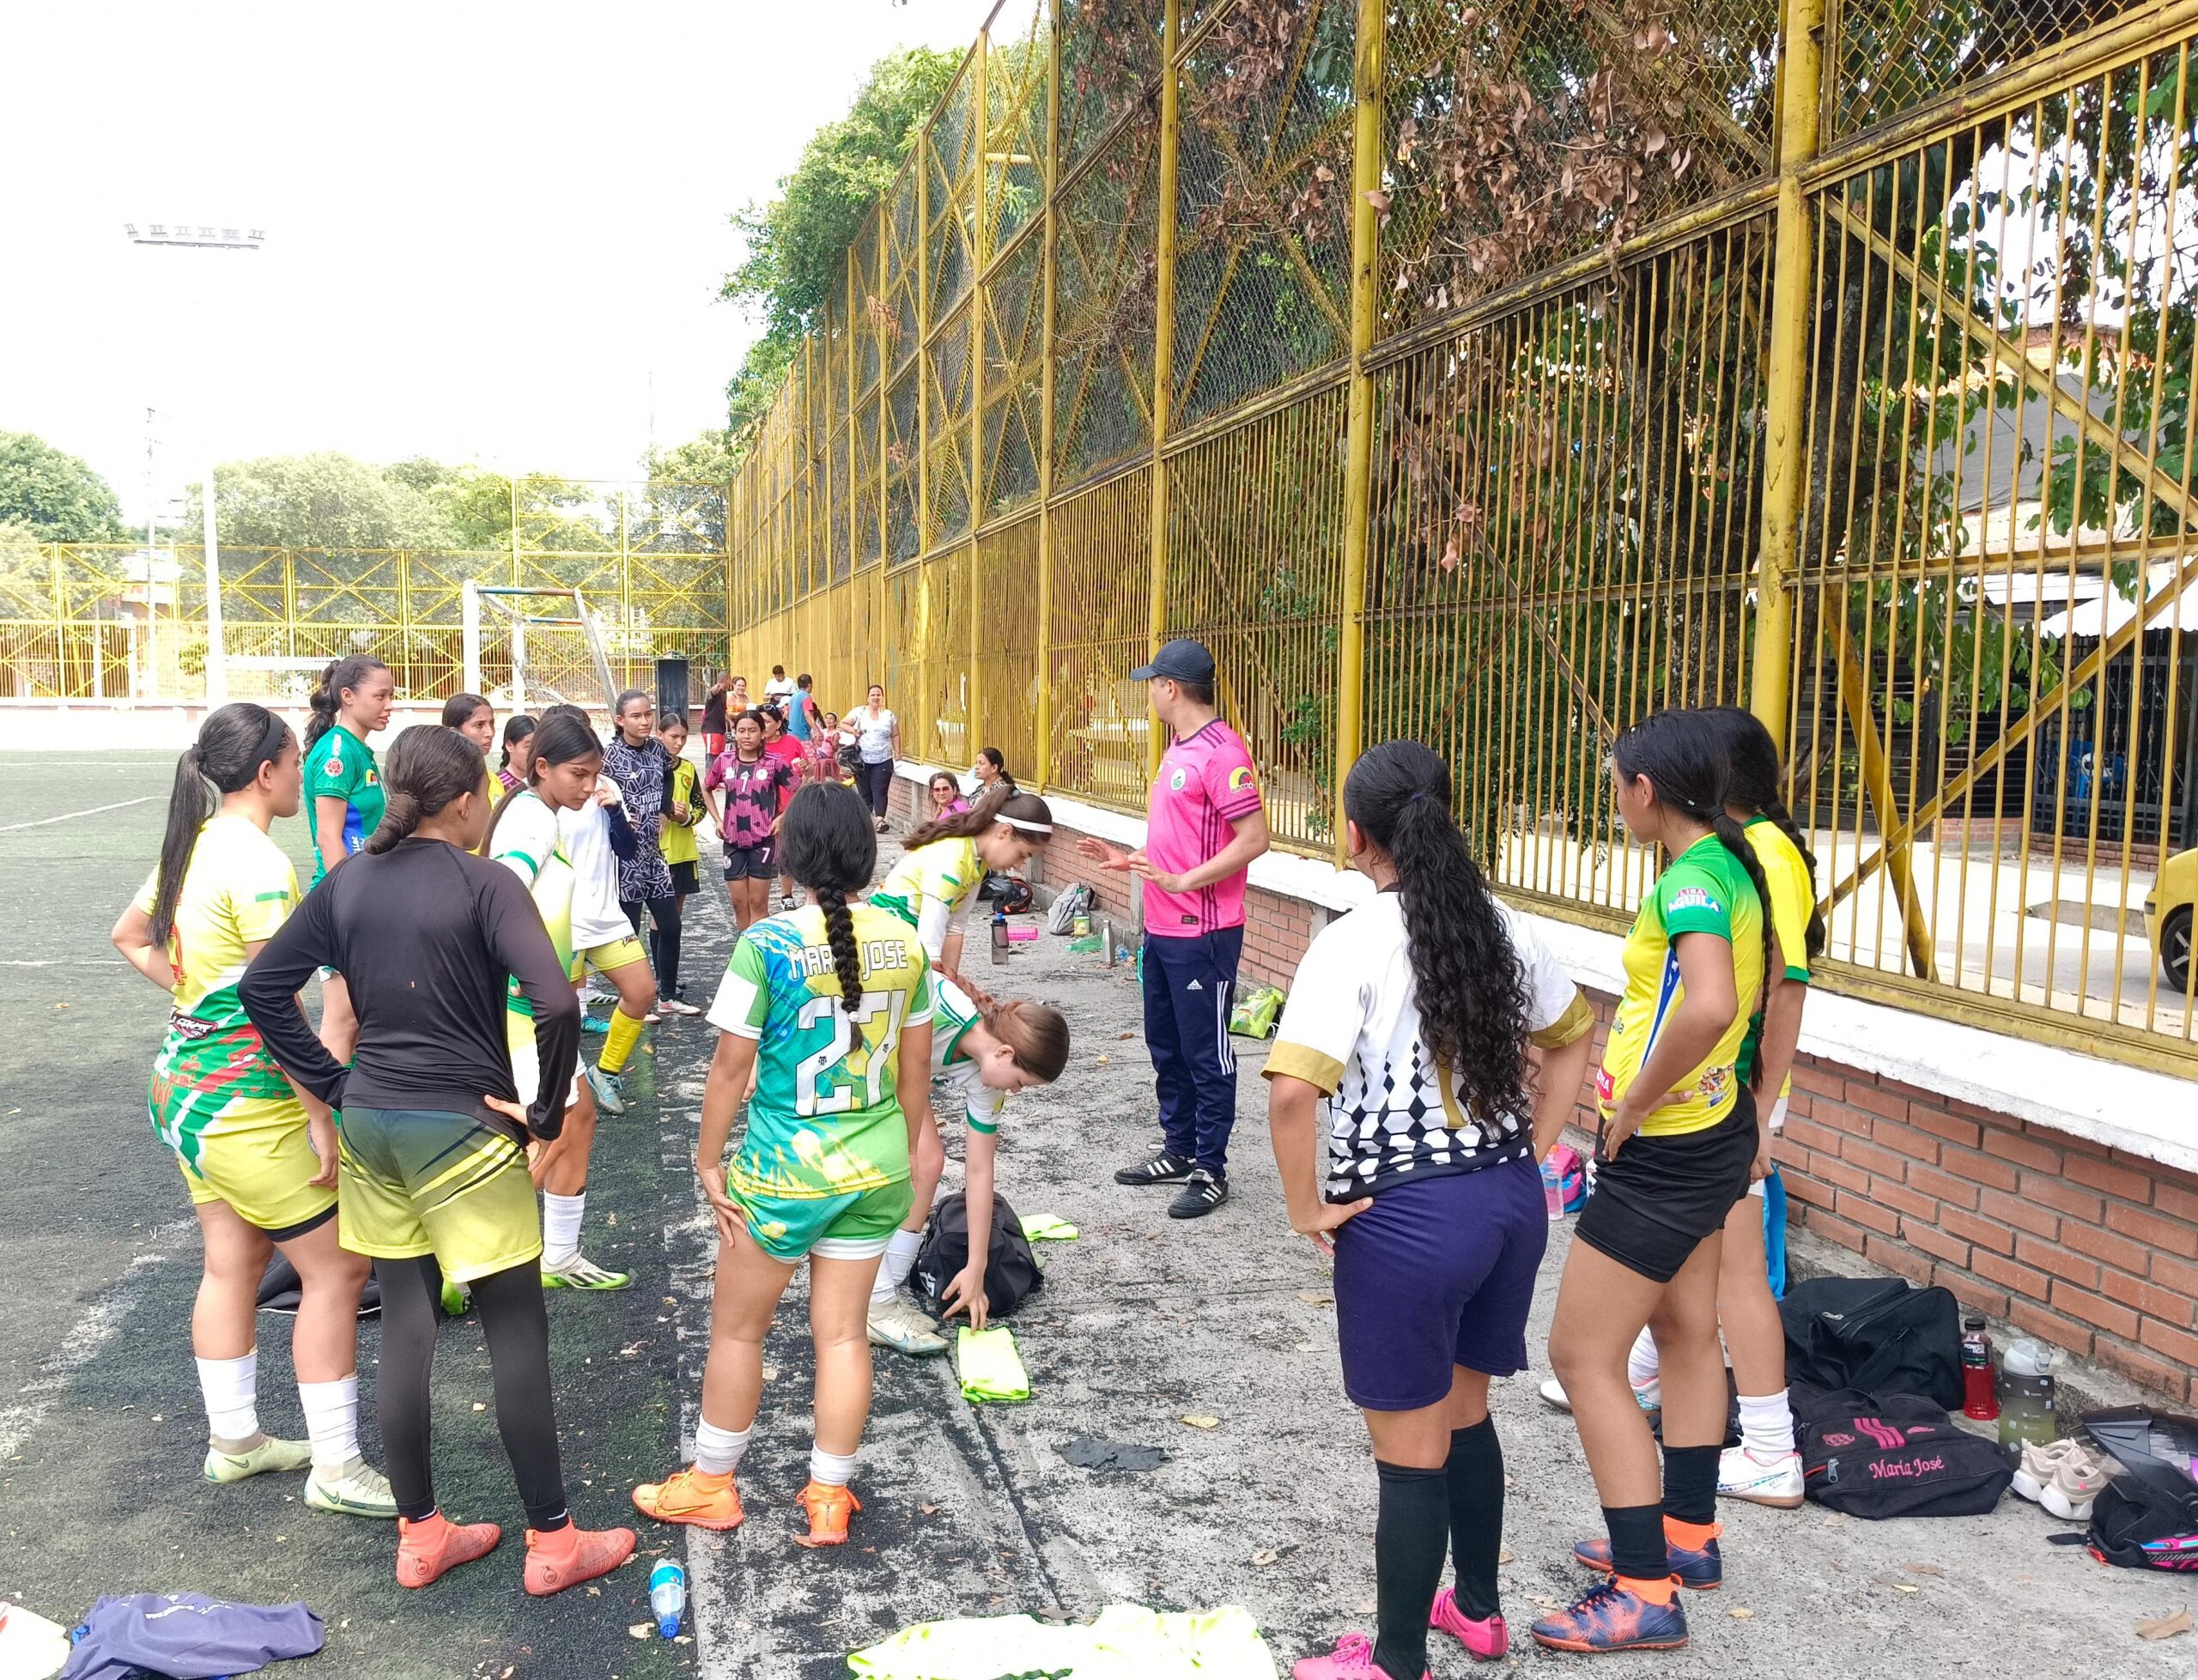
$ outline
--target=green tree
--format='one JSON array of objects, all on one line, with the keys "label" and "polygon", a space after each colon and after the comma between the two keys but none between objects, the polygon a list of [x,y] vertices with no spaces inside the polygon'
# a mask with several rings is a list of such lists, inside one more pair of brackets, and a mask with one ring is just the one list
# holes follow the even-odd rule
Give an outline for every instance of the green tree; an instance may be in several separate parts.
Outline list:
[{"label": "green tree", "polygon": [[383,468],[384,476],[419,494],[448,524],[452,543],[464,549],[495,549],[509,548],[513,515],[513,481],[470,463],[453,466],[423,457],[411,457]]},{"label": "green tree", "polygon": [[723,282],[720,296],[744,305],[760,317],[765,331],[726,390],[733,431],[765,412],[784,380],[792,350],[845,284],[845,256],[871,208],[889,191],[922,124],[939,102],[962,55],[913,47],[878,60],[846,116],[817,130],[774,198],[734,213],[731,220],[746,240],[744,260]]},{"label": "green tree", "polygon": [[112,488],[82,459],[52,446],[32,433],[0,431],[0,525],[24,529],[38,540],[52,542],[100,542],[123,539],[118,504]]},{"label": "green tree", "polygon": [[[451,522],[428,496],[403,480],[344,454],[324,452],[300,456],[270,457],[217,465],[219,535],[222,541],[240,545],[333,549],[438,549],[456,546]],[[201,518],[201,486],[189,486],[184,531],[197,531]]]}]

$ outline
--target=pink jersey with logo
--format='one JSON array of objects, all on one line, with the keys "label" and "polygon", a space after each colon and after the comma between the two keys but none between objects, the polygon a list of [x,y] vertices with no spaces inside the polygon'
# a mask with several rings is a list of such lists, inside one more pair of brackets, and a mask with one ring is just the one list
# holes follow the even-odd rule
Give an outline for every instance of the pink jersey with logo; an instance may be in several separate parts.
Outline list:
[{"label": "pink jersey with logo", "polygon": [[[1217,856],[1234,838],[1231,824],[1260,808],[1261,798],[1251,759],[1243,741],[1230,725],[1217,719],[1168,748],[1150,793],[1145,852],[1155,867],[1169,875],[1185,874]],[[1192,937],[1243,924],[1247,871],[1241,870],[1221,881],[1191,893],[1165,893],[1148,879],[1143,887],[1145,930],[1156,937]]]}]

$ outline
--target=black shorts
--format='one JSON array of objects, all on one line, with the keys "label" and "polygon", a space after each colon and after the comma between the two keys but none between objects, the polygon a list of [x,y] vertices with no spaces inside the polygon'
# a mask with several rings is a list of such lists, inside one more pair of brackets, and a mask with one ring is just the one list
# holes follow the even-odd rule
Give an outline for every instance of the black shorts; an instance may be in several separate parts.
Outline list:
[{"label": "black shorts", "polygon": [[777,872],[776,844],[767,844],[744,847],[726,846],[725,853],[725,879],[728,882],[748,880],[768,881]]},{"label": "black shorts", "polygon": [[1621,1265],[1656,1283],[1668,1283],[1705,1237],[1721,1229],[1734,1204],[1746,1193],[1758,1144],[1755,1100],[1744,1087],[1733,1110],[1709,1129],[1675,1136],[1634,1136],[1623,1144],[1615,1160],[1604,1161],[1599,1143],[1593,1192],[1577,1221],[1575,1236]]},{"label": "black shorts", "polygon": [[681,896],[689,895],[699,890],[698,864],[694,861],[680,861],[669,864],[675,895]]}]

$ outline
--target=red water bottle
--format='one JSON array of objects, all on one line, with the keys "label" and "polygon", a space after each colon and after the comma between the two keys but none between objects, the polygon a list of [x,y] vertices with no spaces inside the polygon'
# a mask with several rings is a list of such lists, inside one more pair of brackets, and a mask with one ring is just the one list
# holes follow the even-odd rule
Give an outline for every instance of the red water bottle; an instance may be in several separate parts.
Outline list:
[{"label": "red water bottle", "polygon": [[1981,1421],[1996,1420],[2000,1411],[1994,1374],[1991,1341],[1982,1316],[1964,1319],[1960,1352],[1964,1386],[1964,1416]]}]

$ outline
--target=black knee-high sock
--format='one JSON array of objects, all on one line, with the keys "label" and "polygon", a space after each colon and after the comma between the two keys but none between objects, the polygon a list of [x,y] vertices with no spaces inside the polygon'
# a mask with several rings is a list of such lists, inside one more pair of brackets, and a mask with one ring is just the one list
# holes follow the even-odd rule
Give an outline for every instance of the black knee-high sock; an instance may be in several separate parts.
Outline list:
[{"label": "black knee-high sock", "polygon": [[1715,1522],[1716,1483],[1721,1449],[1720,1446],[1666,1446],[1662,1448],[1663,1474],[1662,1514],[1679,1521],[1704,1525]]},{"label": "black knee-high sock", "polygon": [[1453,1432],[1446,1473],[1451,1549],[1455,1568],[1454,1598],[1460,1611],[1480,1621],[1498,1614],[1497,1568],[1501,1550],[1505,1494],[1503,1453],[1492,1417],[1485,1417],[1479,1423]]},{"label": "black knee-high sock", "polygon": [[440,1276],[430,1259],[379,1259],[373,1262],[381,1292],[380,1363],[375,1386],[375,1405],[392,1488],[401,1516],[416,1523],[433,1515],[436,1508],[430,1465],[430,1384],[437,1324],[436,1299]]},{"label": "black knee-high sock", "polygon": [[474,1282],[471,1292],[483,1324],[491,1360],[499,1428],[531,1527],[543,1531],[562,1528],[568,1521],[550,1383],[546,1313],[537,1262],[529,1262]]},{"label": "black knee-high sock", "polygon": [[682,944],[682,917],[676,896],[653,901],[650,907],[653,921],[652,952],[657,980],[663,997],[673,997],[678,986]]},{"label": "black knee-high sock", "polygon": [[1375,1542],[1378,1610],[1375,1660],[1390,1680],[1419,1680],[1427,1671],[1426,1647],[1430,1610],[1440,1584],[1448,1540],[1449,1518],[1448,1476],[1445,1470],[1401,1466],[1377,1460],[1379,1498]]}]

